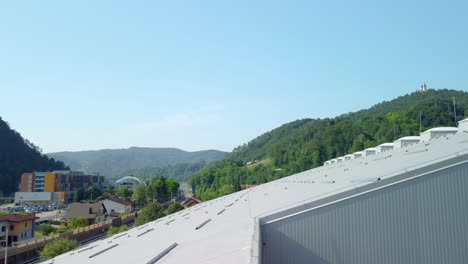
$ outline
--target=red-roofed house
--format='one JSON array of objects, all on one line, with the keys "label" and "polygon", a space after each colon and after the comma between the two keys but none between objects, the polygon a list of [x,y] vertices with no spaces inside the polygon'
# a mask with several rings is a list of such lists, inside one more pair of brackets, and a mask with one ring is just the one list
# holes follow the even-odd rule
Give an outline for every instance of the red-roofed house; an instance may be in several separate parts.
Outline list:
[{"label": "red-roofed house", "polygon": [[200,203],[201,203],[201,201],[193,197],[191,197],[189,198],[181,204],[186,208],[188,208]]},{"label": "red-roofed house", "polygon": [[34,237],[34,223],[36,218],[34,214],[30,215],[13,214],[4,215],[0,216],[0,240],[5,240],[8,231],[8,243],[15,242],[27,239]]}]

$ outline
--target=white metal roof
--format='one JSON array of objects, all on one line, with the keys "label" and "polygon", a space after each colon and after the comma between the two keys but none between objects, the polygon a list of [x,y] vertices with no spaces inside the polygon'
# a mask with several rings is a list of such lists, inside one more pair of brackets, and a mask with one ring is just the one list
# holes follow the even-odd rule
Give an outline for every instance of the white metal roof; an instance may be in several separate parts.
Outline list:
[{"label": "white metal roof", "polygon": [[462,123],[468,122],[468,118],[458,121],[459,124]]},{"label": "white metal roof", "polygon": [[394,145],[394,143],[384,143],[382,144],[381,144],[377,147],[393,147]]},{"label": "white metal roof", "polygon": [[420,140],[420,136],[407,136],[400,138],[394,141],[394,142],[401,141],[413,141]]},{"label": "white metal roof", "polygon": [[[220,263],[224,264],[257,263],[259,238],[255,231],[259,219],[263,221],[279,214],[288,214],[327,197],[334,197],[348,190],[358,190],[362,187],[371,183],[376,183],[376,179],[390,179],[396,176],[400,177],[421,168],[432,168],[427,166],[442,161],[454,160],[461,155],[468,153],[468,133],[457,133],[449,139],[436,139],[426,144],[415,144],[403,149],[396,149],[350,161],[323,166],[264,184],[191,207],[182,211],[128,231],[90,244],[82,248],[64,254],[55,258],[52,263],[80,264],[85,263],[146,263],[167,249],[172,249],[156,263]],[[199,229],[195,228],[202,225]]]},{"label": "white metal roof", "polygon": [[435,127],[437,128],[432,128],[425,131],[420,134],[423,134],[431,132],[457,132],[458,130],[458,128],[456,127]]}]

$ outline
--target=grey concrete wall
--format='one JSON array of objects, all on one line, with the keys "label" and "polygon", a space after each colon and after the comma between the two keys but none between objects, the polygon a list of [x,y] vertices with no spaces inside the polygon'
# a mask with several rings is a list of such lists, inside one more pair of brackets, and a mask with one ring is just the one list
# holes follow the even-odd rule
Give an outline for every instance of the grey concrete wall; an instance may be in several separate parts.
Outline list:
[{"label": "grey concrete wall", "polygon": [[364,194],[324,207],[316,209],[261,226],[262,246],[262,263],[320,263],[372,264],[380,263],[468,263],[468,162],[426,175]]}]

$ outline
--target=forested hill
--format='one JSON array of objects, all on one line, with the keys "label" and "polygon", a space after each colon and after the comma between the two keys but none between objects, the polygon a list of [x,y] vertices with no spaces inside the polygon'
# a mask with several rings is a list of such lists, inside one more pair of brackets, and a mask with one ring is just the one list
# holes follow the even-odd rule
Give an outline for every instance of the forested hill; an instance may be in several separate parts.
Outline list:
[{"label": "forested hill", "polygon": [[[240,184],[259,184],[313,168],[322,165],[324,161],[383,143],[391,142],[400,137],[419,134],[420,127],[419,118],[421,112],[422,120],[422,130],[440,126],[455,126],[453,108],[453,96],[456,100],[456,108],[457,120],[463,119],[468,111],[468,93],[463,91],[447,90],[429,90],[425,93],[415,92],[395,99],[377,104],[368,109],[341,115],[335,118],[315,119],[304,119],[285,124],[256,138],[244,145],[237,147],[230,155],[192,176],[190,182],[197,197],[203,200],[211,199],[240,189]],[[249,167],[245,164],[254,162]]]},{"label": "forested hill", "polygon": [[216,150],[209,150],[190,152],[174,148],[152,148],[133,147],[126,149],[108,149],[92,151],[60,152],[47,154],[50,156],[63,161],[73,169],[90,173],[94,172],[98,172],[105,176],[110,176],[117,177],[131,174],[138,177],[155,176],[155,175],[162,176],[161,174],[153,174],[163,172],[166,177],[173,175],[180,176],[179,180],[184,180],[182,175],[178,175],[178,173],[189,173],[196,168],[202,167],[207,163],[219,160],[225,157],[227,153]]},{"label": "forested hill", "polygon": [[25,139],[17,132],[11,129],[7,123],[0,118],[0,187],[1,195],[12,195],[18,188],[20,181],[20,177],[23,172],[42,171],[67,169],[63,162],[57,161],[42,154],[41,153],[39,148],[29,141]]}]

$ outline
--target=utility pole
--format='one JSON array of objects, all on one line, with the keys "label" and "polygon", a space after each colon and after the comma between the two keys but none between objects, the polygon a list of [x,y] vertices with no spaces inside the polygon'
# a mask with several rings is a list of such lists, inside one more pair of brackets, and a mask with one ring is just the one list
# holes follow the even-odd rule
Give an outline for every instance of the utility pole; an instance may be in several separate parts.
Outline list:
[{"label": "utility pole", "polygon": [[456,114],[456,110],[455,97],[453,97],[453,104],[454,118],[455,126],[458,127],[457,119]]},{"label": "utility pole", "polygon": [[4,264],[7,264],[7,260],[8,254],[7,255],[8,243],[8,235],[9,225],[7,225],[6,228],[5,244],[5,249]]},{"label": "utility pole", "polygon": [[422,132],[422,113],[420,110],[419,120],[420,126],[420,130],[419,128],[421,134]]}]

